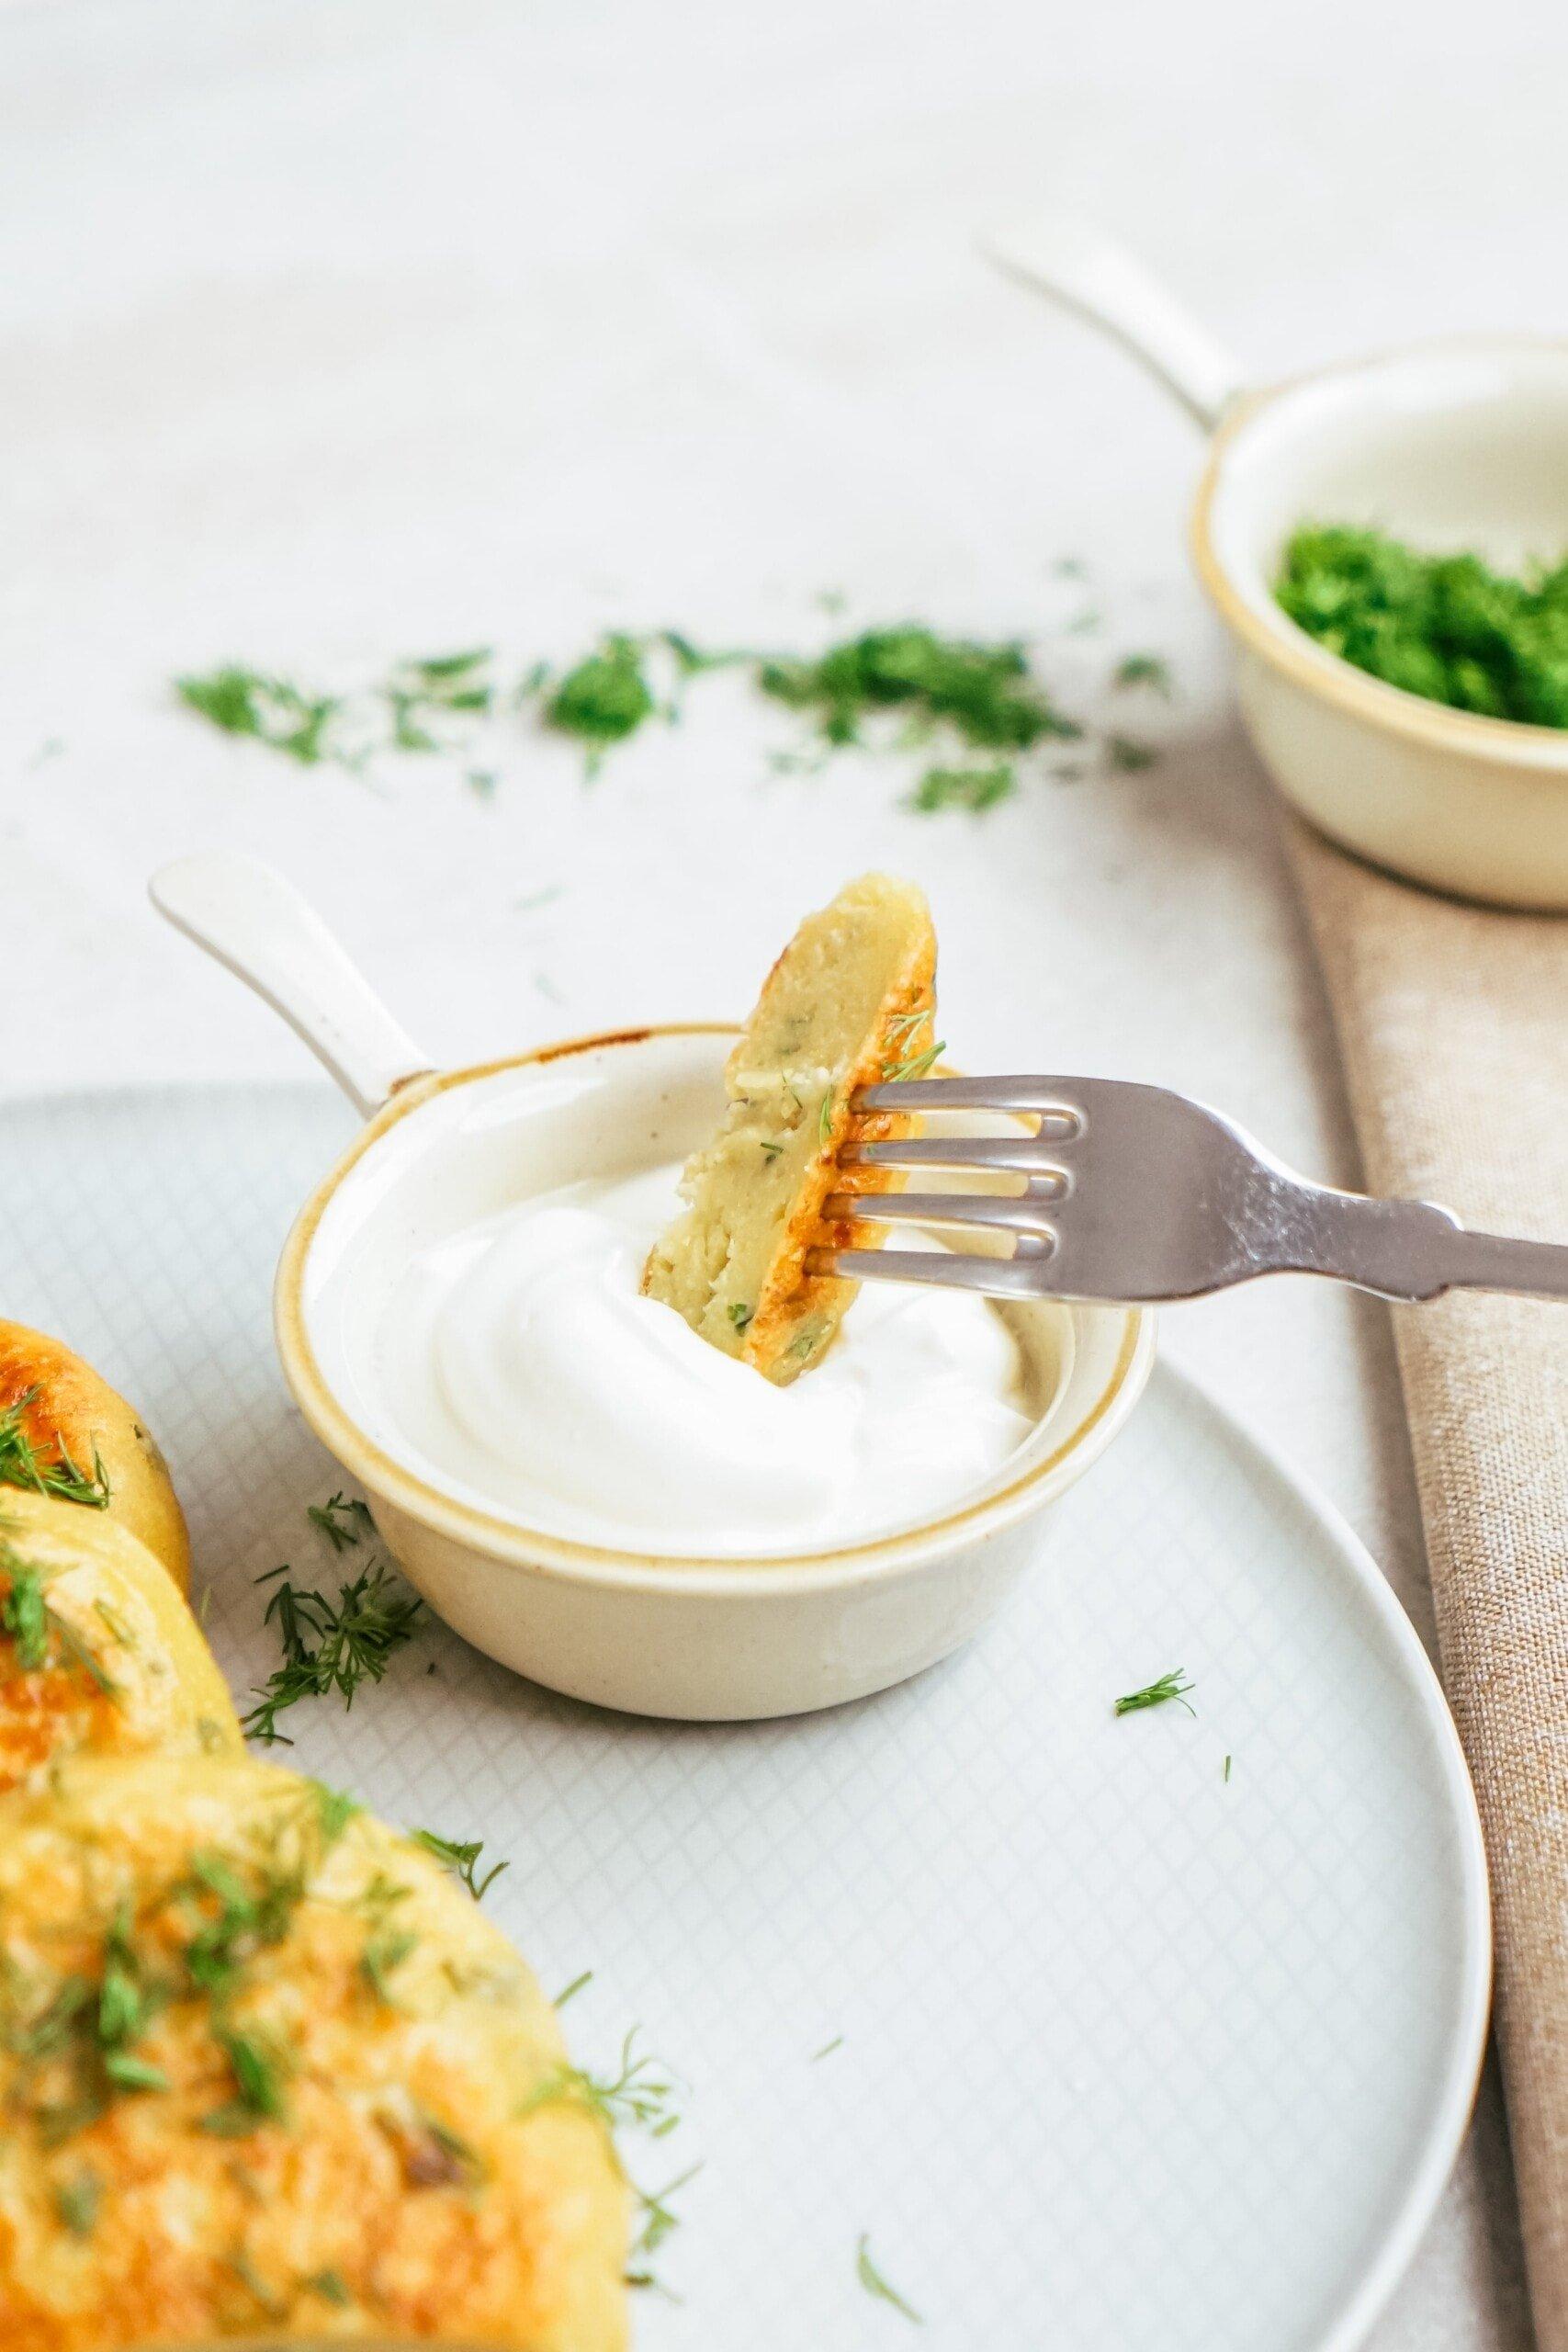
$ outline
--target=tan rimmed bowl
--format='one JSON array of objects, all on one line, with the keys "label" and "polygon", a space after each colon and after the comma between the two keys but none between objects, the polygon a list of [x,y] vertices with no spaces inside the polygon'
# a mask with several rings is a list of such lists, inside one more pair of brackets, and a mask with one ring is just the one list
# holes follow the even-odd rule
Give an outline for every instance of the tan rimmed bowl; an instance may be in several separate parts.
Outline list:
[{"label": "tan rimmed bowl", "polygon": [[1133,1308],[1043,1306],[1022,1309],[1019,1331],[1036,1374],[1041,1407],[1032,1432],[987,1489],[950,1513],[884,1537],[804,1553],[740,1560],[606,1548],[525,1527],[446,1491],[384,1444],[354,1383],[334,1318],[355,1310],[355,1272],[373,1209],[417,1244],[423,1220],[473,1215],[570,1181],[681,1158],[716,1124],[729,1027],[695,1023],[580,1038],[505,1061],[409,1080],[375,1115],[302,1211],[283,1250],[275,1290],[275,1325],[285,1377],[308,1423],[366,1494],[386,1546],[434,1611],[477,1647],[534,1680],[578,1698],[627,1712],[693,1720],[751,1719],[818,1710],[891,1686],[938,1661],[978,1631],[1038,1551],[1051,1508],[1108,1445],[1134,1405],[1153,1361],[1153,1318]]},{"label": "tan rimmed bowl", "polygon": [[1432,553],[1472,548],[1506,571],[1568,554],[1568,342],[1520,336],[1477,336],[1405,346],[1258,390],[1202,324],[1125,249],[1093,224],[1054,210],[989,234],[984,246],[1006,274],[1077,311],[1122,343],[1211,438],[1190,530],[1197,573],[1235,643],[1241,710],[1257,747],[1285,796],[1332,839],[1389,870],[1452,894],[1515,908],[1568,911],[1568,730],[1478,717],[1417,697],[1362,673],[1311,639],[1279,606],[1271,591],[1289,537],[1303,522],[1381,527]]},{"label": "tan rimmed bowl", "polygon": [[1280,607],[1271,591],[1286,541],[1303,520],[1375,525],[1435,552],[1470,547],[1508,570],[1568,550],[1568,343],[1467,339],[1417,346],[1346,365],[1237,400],[1218,424],[1195,503],[1190,539],[1199,577],[1233,638],[1241,710],[1258,750],[1284,793],[1328,836],[1382,866],[1452,893],[1507,907],[1568,910],[1568,731],[1477,716],[1421,698],[1364,673],[1313,640]]}]

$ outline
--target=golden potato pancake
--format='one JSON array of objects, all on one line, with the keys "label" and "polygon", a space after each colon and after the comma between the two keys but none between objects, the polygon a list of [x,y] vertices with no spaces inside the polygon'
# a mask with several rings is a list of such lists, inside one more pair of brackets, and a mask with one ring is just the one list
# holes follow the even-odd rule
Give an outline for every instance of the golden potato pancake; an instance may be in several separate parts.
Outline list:
[{"label": "golden potato pancake", "polygon": [[875,1247],[885,1227],[823,1223],[822,1205],[830,1192],[890,1190],[901,1178],[836,1165],[844,1141],[904,1137],[915,1128],[911,1116],[884,1114],[852,1119],[849,1102],[857,1089],[920,1071],[932,1058],[936,943],[925,896],[911,885],[873,873],[847,886],[827,908],[807,917],[768,975],[758,1002],[726,1066],[728,1106],[720,1132],[688,1160],[680,1188],[687,1207],[654,1246],[641,1280],[643,1293],[670,1305],[710,1343],[784,1385],[820,1360],[860,1285],[805,1272],[805,1254],[813,1246]]},{"label": "golden potato pancake", "polygon": [[175,1754],[243,1752],[241,1731],[228,1690],[202,1634],[165,1570],[136,1538],[107,1516],[31,1491],[0,1487],[0,1792],[6,1792],[78,1753],[133,1755],[158,1748]]},{"label": "golden potato pancake", "polygon": [[68,1764],[46,1789],[0,1798],[0,2341],[9,2352],[76,2352],[255,2335],[441,2337],[547,2352],[620,2352],[625,2344],[628,2192],[596,2100],[568,2063],[554,2011],[502,1935],[430,1855],[319,1784],[243,1758]]},{"label": "golden potato pancake", "polygon": [[162,1453],[138,1414],[95,1370],[62,1342],[20,1323],[0,1320],[0,1501],[8,1487],[51,1494],[85,1511],[102,1511],[140,1539],[164,1566],[183,1592],[188,1588],[190,1554],[186,1526]]}]

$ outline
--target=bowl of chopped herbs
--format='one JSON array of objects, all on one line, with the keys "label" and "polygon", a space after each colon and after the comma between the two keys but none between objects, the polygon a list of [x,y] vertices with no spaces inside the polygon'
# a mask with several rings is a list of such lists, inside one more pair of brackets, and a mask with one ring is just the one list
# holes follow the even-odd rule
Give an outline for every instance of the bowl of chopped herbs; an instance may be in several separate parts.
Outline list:
[{"label": "bowl of chopped herbs", "polygon": [[1241,707],[1254,741],[1287,797],[1330,838],[1405,877],[1481,902],[1568,911],[1568,343],[1486,338],[1410,348],[1235,398],[1219,419],[1195,509],[1192,544],[1201,578],[1235,641]]}]

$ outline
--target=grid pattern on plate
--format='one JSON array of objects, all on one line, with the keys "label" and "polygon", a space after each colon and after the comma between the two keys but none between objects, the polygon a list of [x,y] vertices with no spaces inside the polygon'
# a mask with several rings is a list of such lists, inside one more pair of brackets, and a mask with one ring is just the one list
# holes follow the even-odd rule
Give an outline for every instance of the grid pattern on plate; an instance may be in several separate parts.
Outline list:
[{"label": "grid pattern on plate", "polygon": [[[1459,1995],[1458,1848],[1421,1710],[1323,1528],[1213,1411],[1159,1378],[1123,1439],[1062,1510],[1038,1568],[987,1638],[912,1686],[825,1717],[758,1727],[676,1727],[614,1718],[526,1686],[432,1625],[347,1715],[325,1702],[296,1711],[297,1760],[402,1821],[483,1838],[512,1867],[488,1897],[551,1987],[594,1970],[567,2019],[579,2054],[604,2058],[635,2021],[690,2084],[680,2131],[632,2161],[649,2187],[703,2159],[659,2268],[681,2302],[644,2298],[644,2352],[861,2352],[908,2325],[855,2284],[856,2235],[951,2352],[1281,2352],[1313,2344],[1384,2227],[1428,2122]],[[349,1133],[348,1114],[325,1091],[229,1089],[73,1098],[6,1109],[0,1198],[6,1311],[61,1331],[135,1397],[165,1444],[189,1510],[211,1637],[235,1686],[259,1681],[276,1658],[253,1578],[286,1557],[315,1582],[333,1571],[302,1512],[338,1481],[287,1401],[269,1343],[270,1272],[291,1212]],[[1193,1679],[1196,1720],[1171,1707],[1116,1721],[1110,1702],[1177,1664]]]}]

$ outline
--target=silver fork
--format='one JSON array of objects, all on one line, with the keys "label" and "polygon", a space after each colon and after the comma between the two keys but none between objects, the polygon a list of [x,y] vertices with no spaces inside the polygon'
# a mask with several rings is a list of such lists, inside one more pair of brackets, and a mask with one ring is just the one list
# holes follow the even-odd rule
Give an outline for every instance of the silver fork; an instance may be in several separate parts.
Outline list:
[{"label": "silver fork", "polygon": [[1426,1301],[1460,1287],[1568,1299],[1568,1246],[1471,1231],[1450,1211],[1426,1201],[1371,1198],[1314,1184],[1290,1170],[1215,1110],[1164,1088],[1111,1080],[1028,1076],[898,1081],[856,1094],[852,1111],[981,1112],[1038,1118],[1038,1131],[998,1136],[927,1135],[901,1141],[850,1142],[840,1150],[840,1165],[952,1171],[1023,1180],[1019,1190],[829,1195],[825,1218],[964,1227],[1013,1245],[1010,1256],[877,1249],[812,1250],[806,1263],[811,1272],[965,1288],[998,1297],[1155,1303],[1201,1296],[1271,1272],[1324,1274],[1394,1301]]}]

